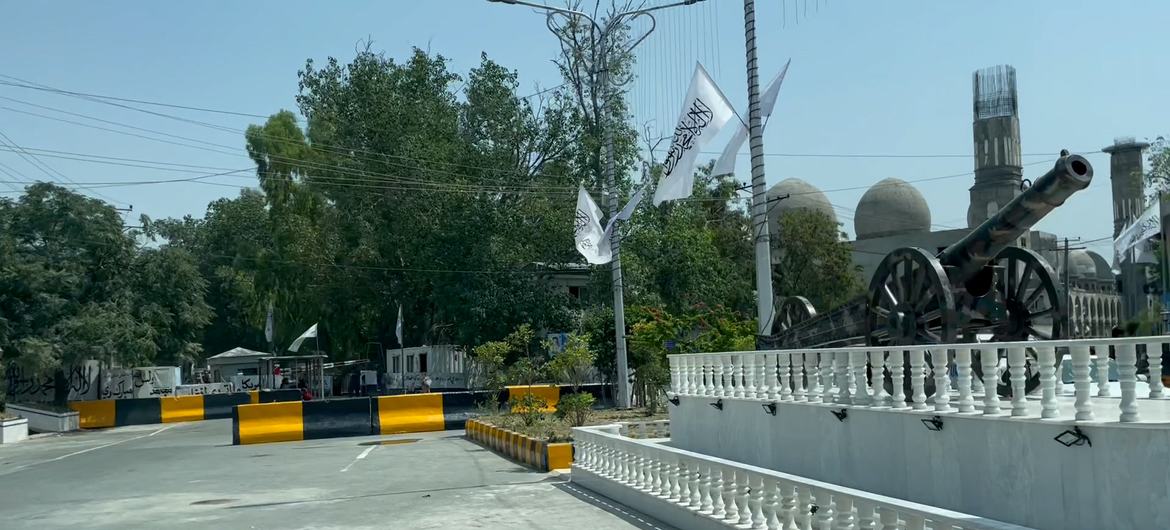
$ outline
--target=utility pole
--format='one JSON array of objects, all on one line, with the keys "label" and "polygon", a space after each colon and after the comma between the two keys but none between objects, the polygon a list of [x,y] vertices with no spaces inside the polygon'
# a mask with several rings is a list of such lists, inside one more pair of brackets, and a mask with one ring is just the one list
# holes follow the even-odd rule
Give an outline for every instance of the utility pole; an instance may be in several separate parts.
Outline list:
[{"label": "utility pole", "polygon": [[[1070,257],[1070,250],[1080,250],[1087,247],[1070,247],[1070,238],[1065,237],[1063,241],[1063,246],[1058,245],[1054,250],[1063,252],[1063,262],[1064,264],[1062,278],[1062,282],[1064,290],[1064,306],[1068,312],[1067,316],[1069,327],[1067,331],[1071,337],[1076,338],[1072,327],[1075,315],[1071,314],[1072,309],[1071,302],[1071,289],[1070,272],[1071,268]],[[1072,241],[1079,241],[1081,238],[1072,238]]]},{"label": "utility pole", "polygon": [[[615,13],[603,20],[604,27],[587,13],[519,0],[487,0],[493,2],[532,7],[546,12],[546,25],[570,49],[577,44],[567,40],[558,32],[555,17],[580,18],[588,21],[592,28],[590,57],[595,61],[588,80],[592,97],[596,98],[599,88],[602,94],[595,122],[601,127],[605,148],[604,177],[608,198],[607,202],[610,215],[615,217],[621,208],[616,185],[616,168],[612,127],[606,122],[609,101],[612,96],[611,90],[618,87],[611,86],[608,61],[612,49],[610,39],[614,30],[620,28],[629,21],[639,17],[648,17],[651,27],[643,34],[621,51],[629,53],[654,30],[657,22],[651,12],[667,8],[694,4],[704,0],[686,0],[658,6]],[[624,290],[620,254],[620,233],[615,227],[610,240],[612,257],[611,268],[614,303],[617,379],[618,393],[617,400],[619,408],[629,408],[631,404],[630,379],[626,347],[624,308]]]},{"label": "utility pole", "polygon": [[761,111],[760,107],[754,0],[744,0],[745,39],[749,114],[748,122],[749,128],[752,186],[752,203],[754,232],[758,326],[757,335],[764,335],[770,333],[772,320],[774,317],[769,228],[767,218],[766,182],[764,168]]}]

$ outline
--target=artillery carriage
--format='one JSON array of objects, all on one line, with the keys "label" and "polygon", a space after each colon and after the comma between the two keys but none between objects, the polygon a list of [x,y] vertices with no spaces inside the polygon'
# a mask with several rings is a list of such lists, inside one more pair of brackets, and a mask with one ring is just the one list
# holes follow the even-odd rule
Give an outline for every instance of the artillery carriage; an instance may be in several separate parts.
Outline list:
[{"label": "artillery carriage", "polygon": [[[870,281],[866,293],[826,313],[819,313],[804,297],[794,296],[779,299],[771,335],[757,337],[758,349],[791,349],[859,345],[884,346],[1065,339],[1069,329],[1065,293],[1051,265],[1039,253],[1015,245],[1033,226],[1072,195],[1090,184],[1094,170],[1084,157],[1063,152],[1053,168],[963,238],[934,255],[918,247],[896,248],[884,258]],[[1028,392],[1039,384],[1034,352],[1029,352]],[[974,362],[976,373],[981,377],[981,362]],[[1000,392],[1010,392],[1010,385],[1000,384]]]}]

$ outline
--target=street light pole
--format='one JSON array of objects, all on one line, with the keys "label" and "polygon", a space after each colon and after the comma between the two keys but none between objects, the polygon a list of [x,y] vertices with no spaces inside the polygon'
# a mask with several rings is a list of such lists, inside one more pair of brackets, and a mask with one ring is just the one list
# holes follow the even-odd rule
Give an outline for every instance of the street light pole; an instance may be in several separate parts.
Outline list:
[{"label": "street light pole", "polygon": [[762,135],[763,128],[760,104],[755,21],[754,0],[744,0],[745,39],[749,112],[749,127],[752,187],[753,233],[754,232],[758,326],[758,336],[770,333],[773,317],[773,293],[771,277],[771,264],[769,228],[767,218],[767,204]]},{"label": "street light pole", "polygon": [[[576,43],[567,41],[555,29],[554,17],[558,15],[583,18],[591,24],[594,35],[591,39],[591,56],[596,62],[589,78],[591,93],[595,99],[599,87],[602,91],[601,100],[595,122],[602,130],[605,149],[604,177],[608,198],[607,203],[610,215],[615,216],[620,208],[616,182],[616,167],[612,127],[605,121],[608,114],[611,86],[609,71],[610,38],[612,30],[637,17],[646,16],[650,22],[650,28],[623,50],[629,53],[655,29],[656,21],[651,12],[672,7],[696,4],[704,0],[687,0],[663,5],[617,13],[604,20],[604,28],[594,18],[583,12],[528,2],[521,0],[488,0],[492,2],[528,6],[547,12],[547,24],[551,31],[570,47]],[[610,239],[612,259],[611,265],[614,306],[618,403],[619,408],[629,408],[631,404],[630,380],[625,338],[624,291],[620,254],[620,232],[615,229]]]}]

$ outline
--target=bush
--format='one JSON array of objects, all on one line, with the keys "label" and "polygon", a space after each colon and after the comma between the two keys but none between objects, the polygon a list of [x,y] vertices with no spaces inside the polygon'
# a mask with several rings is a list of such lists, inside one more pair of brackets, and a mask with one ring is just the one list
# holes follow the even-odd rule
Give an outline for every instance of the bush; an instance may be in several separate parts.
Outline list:
[{"label": "bush", "polygon": [[594,396],[589,393],[575,393],[561,397],[557,406],[557,414],[568,422],[573,427],[583,426],[588,420],[595,402]]},{"label": "bush", "polygon": [[514,396],[509,399],[509,404],[512,414],[518,415],[526,426],[531,426],[544,419],[545,414],[544,409],[548,407],[548,403],[542,398],[534,394],[526,393],[518,396]]}]

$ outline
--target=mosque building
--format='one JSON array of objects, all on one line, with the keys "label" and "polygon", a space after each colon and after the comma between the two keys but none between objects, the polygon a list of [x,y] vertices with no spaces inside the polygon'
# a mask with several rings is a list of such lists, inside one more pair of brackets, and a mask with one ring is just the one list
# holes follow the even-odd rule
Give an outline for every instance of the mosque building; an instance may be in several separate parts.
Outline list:
[{"label": "mosque building", "polygon": [[[885,178],[868,189],[857,204],[854,217],[854,240],[850,242],[854,263],[859,267],[863,285],[867,284],[886,255],[899,247],[918,247],[936,253],[961,239],[1026,188],[1021,157],[1017,94],[1014,67],[999,66],[977,71],[974,75],[974,182],[971,186],[966,228],[933,230],[930,206],[915,186],[896,178]],[[1113,274],[1109,260],[1090,250],[1065,250],[1066,243],[1056,234],[1033,230],[1022,236],[1017,246],[1033,250],[1052,265],[1061,283],[1067,282],[1071,332],[1074,338],[1108,336],[1114,327],[1139,315],[1151,302],[1143,290],[1145,281],[1118,281],[1124,279],[1144,277],[1143,265],[1123,265],[1120,277]],[[1122,137],[1103,150],[1111,155],[1110,174],[1114,207],[1114,237],[1141,212],[1144,199],[1142,153],[1147,144]],[[781,214],[797,208],[821,212],[837,223],[836,211],[823,192],[804,180],[790,177],[768,189],[770,227],[774,234]],[[832,308],[816,308],[819,313]]]}]

